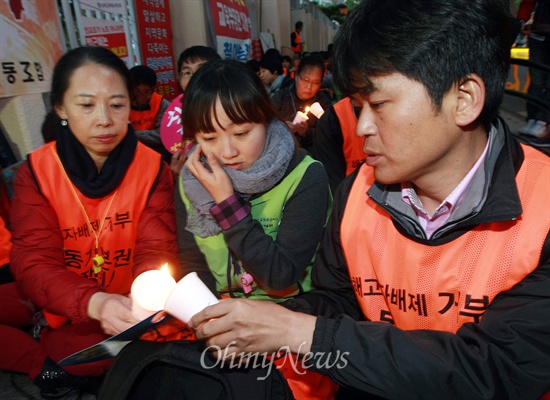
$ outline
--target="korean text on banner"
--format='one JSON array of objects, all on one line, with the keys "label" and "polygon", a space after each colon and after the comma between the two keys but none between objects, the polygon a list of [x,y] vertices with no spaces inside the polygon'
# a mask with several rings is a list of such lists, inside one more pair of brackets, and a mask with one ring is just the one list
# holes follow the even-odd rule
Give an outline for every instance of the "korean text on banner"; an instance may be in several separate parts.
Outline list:
[{"label": "korean text on banner", "polygon": [[215,29],[217,51],[223,59],[233,59],[244,62],[248,60],[251,46],[251,26],[248,11],[245,0],[210,0],[211,15]]}]

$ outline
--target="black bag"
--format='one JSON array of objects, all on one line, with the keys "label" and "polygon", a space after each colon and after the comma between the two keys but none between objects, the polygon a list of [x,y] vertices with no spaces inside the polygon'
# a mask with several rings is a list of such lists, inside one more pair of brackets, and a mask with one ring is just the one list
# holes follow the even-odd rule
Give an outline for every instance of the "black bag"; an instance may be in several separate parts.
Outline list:
[{"label": "black bag", "polygon": [[[200,341],[176,341],[161,343],[146,341],[135,341],[126,346],[120,353],[107,374],[97,400],[149,400],[154,399],[211,400],[248,400],[268,399],[279,400],[295,399],[285,379],[277,368],[234,368],[222,367]],[[205,361],[209,368],[204,368]]]}]

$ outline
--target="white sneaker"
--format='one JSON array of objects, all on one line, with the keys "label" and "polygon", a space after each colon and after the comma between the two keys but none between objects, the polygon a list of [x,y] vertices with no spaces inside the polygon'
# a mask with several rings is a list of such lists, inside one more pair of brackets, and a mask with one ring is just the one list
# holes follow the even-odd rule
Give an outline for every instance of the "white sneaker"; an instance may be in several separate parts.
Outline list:
[{"label": "white sneaker", "polygon": [[526,134],[530,135],[534,126],[536,122],[534,119],[529,119],[524,127],[522,127],[519,131],[519,133]]},{"label": "white sneaker", "polygon": [[538,120],[533,127],[529,134],[538,138],[542,138],[546,136],[550,133],[548,125],[548,123],[544,121]]}]

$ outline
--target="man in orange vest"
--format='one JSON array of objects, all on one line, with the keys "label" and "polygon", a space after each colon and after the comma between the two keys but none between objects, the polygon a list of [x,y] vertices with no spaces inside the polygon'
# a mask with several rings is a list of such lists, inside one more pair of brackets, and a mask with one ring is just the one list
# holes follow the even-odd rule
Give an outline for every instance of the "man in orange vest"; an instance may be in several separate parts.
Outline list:
[{"label": "man in orange vest", "polygon": [[550,158],[540,150],[518,142],[498,114],[509,69],[509,42],[505,30],[506,13],[496,0],[433,0],[427,3],[404,0],[368,0],[357,6],[340,29],[335,40],[334,72],[336,85],[362,105],[355,132],[364,140],[365,164],[342,182],[335,194],[333,209],[312,270],[312,282],[318,289],[278,305],[243,299],[230,299],[208,307],[193,317],[190,325],[219,358],[282,350],[301,355],[305,365],[334,379],[338,384],[364,399],[373,396],[397,399],[423,398],[442,399],[538,399],[550,391]]},{"label": "man in orange vest", "polygon": [[143,65],[138,65],[130,69],[134,89],[132,95],[132,99],[130,117],[130,122],[134,128],[137,136],[140,141],[147,146],[153,149],[162,155],[164,160],[170,163],[171,157],[171,153],[163,146],[160,136],[160,125],[165,111],[171,103],[161,95],[155,91],[157,80],[156,73],[150,67]]},{"label": "man in orange vest", "polygon": [[294,52],[296,57],[300,58],[302,54],[303,50],[303,47],[305,43],[302,39],[301,36],[301,32],[303,28],[303,22],[298,20],[295,24],[295,29],[291,34],[291,48],[293,52]]},{"label": "man in orange vest", "polygon": [[364,162],[366,157],[363,151],[363,139],[359,137],[355,134],[357,125],[357,117],[361,111],[361,107],[357,107],[355,102],[351,97],[347,96],[340,100],[326,111],[317,124],[313,141],[312,156],[316,159],[322,162],[326,170],[331,188],[334,194],[337,187],[344,178],[352,173],[360,164]]}]

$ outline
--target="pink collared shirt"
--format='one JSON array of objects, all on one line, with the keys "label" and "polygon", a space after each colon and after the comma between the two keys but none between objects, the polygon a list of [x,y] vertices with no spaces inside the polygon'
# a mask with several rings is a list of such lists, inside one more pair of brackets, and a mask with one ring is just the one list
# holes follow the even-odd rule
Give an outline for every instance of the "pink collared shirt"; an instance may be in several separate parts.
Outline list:
[{"label": "pink collared shirt", "polygon": [[435,231],[445,224],[450,216],[453,209],[458,208],[467,192],[471,182],[475,174],[486,157],[489,145],[488,140],[486,146],[482,154],[475,164],[468,173],[458,185],[437,208],[432,216],[428,214],[410,182],[406,182],[401,184],[402,200],[413,208],[419,222],[429,240]]}]

